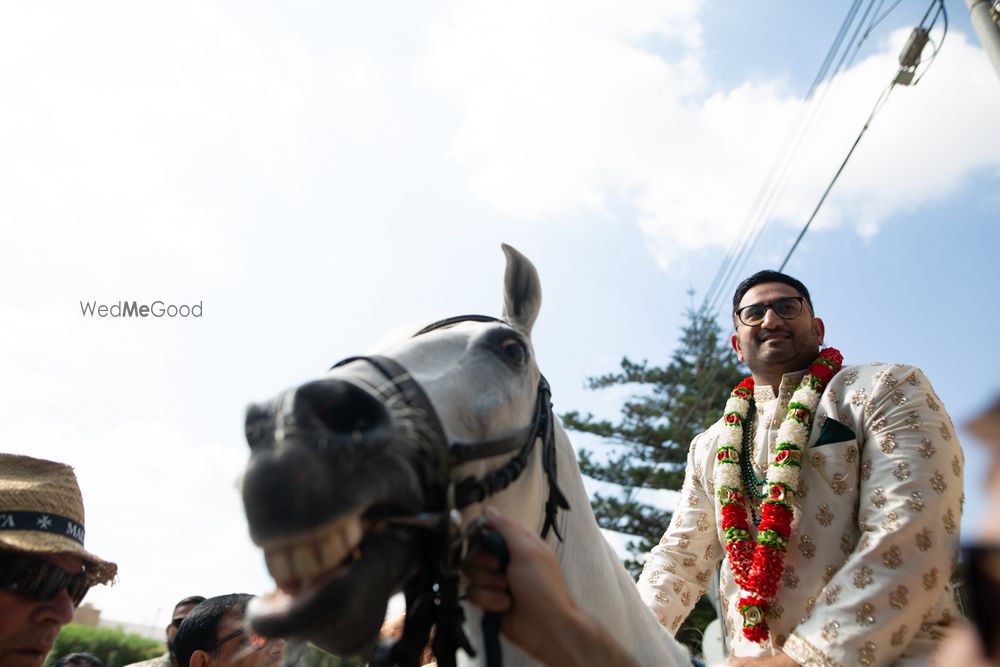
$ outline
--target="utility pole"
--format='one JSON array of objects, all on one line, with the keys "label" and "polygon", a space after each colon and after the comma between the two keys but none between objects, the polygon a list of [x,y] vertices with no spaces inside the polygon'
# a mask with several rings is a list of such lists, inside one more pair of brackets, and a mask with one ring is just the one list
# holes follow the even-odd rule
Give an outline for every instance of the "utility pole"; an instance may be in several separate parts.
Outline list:
[{"label": "utility pole", "polygon": [[995,17],[1000,9],[997,3],[987,0],[965,0],[971,15],[971,22],[996,72],[1000,77],[1000,25]]}]

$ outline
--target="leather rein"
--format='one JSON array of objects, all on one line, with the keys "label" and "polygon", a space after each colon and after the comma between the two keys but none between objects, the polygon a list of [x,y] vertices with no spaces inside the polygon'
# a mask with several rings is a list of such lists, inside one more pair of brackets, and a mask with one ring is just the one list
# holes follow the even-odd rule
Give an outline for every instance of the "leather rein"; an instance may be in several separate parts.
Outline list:
[{"label": "leather rein", "polygon": [[[562,540],[555,520],[559,509],[569,510],[569,504],[558,486],[553,418],[550,387],[544,377],[540,376],[532,422],[509,436],[475,442],[449,442],[437,413],[423,389],[400,363],[385,355],[349,357],[335,364],[334,368],[357,362],[367,362],[388,381],[394,392],[419,417],[418,440],[420,461],[424,468],[427,501],[425,511],[415,515],[387,519],[388,523],[425,529],[422,541],[423,563],[404,588],[407,604],[406,619],[402,638],[392,645],[379,645],[371,663],[379,667],[408,667],[418,665],[420,654],[432,630],[434,634],[432,649],[441,667],[454,667],[456,650],[460,647],[471,656],[476,655],[462,628],[464,613],[459,603],[458,586],[460,567],[468,552],[473,529],[462,529],[459,510],[486,500],[517,480],[525,468],[537,442],[542,442],[542,464],[549,486],[541,535],[544,539],[551,529]],[[505,464],[480,478],[470,476],[454,483],[451,478],[452,468],[469,462],[511,453],[515,454]],[[509,323],[497,318],[481,315],[462,315],[434,322],[417,332],[414,337],[462,322]],[[498,646],[496,638],[486,637],[488,661],[493,664],[491,643]]]}]

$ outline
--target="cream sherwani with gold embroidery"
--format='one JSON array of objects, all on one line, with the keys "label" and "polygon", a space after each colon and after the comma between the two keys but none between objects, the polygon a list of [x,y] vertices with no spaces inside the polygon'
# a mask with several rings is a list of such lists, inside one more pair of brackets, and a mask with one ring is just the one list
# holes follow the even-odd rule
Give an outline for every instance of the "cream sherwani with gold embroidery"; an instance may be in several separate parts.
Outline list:
[{"label": "cream sherwani with gold embroidery", "polygon": [[[743,638],[737,600],[741,597],[726,558],[713,477],[721,420],[692,441],[683,489],[670,526],[646,562],[638,586],[643,599],[667,628],[674,632],[708,586],[719,561],[725,631],[732,656],[772,655],[782,650],[803,665],[925,665],[943,628],[958,616],[950,580],[956,555],[961,507],[963,458],[951,421],[923,373],[913,366],[875,364],[845,367],[831,380],[818,405],[814,426],[802,457],[801,480],[782,579],[769,612],[770,641],[757,644]],[[804,372],[784,375],[777,398],[769,386],[755,388],[757,476],[761,476],[791,395]],[[835,419],[852,431],[856,437],[815,446],[826,419]]]}]

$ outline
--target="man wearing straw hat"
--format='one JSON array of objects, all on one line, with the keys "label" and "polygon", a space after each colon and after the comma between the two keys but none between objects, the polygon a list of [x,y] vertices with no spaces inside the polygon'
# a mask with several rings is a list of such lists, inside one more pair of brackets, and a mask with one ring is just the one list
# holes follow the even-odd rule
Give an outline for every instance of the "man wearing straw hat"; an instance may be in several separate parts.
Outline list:
[{"label": "man wearing straw hat", "polygon": [[44,661],[62,626],[70,622],[74,611],[92,585],[110,583],[117,571],[117,565],[100,558],[84,549],[84,511],[81,493],[71,466],[20,455],[0,454],[0,664],[4,667],[39,667]]}]

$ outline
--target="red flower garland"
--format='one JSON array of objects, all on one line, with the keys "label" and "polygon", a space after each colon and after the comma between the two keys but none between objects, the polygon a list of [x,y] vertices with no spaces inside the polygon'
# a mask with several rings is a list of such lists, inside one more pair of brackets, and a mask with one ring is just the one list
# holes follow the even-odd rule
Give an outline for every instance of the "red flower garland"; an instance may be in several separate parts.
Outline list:
[{"label": "red flower garland", "polygon": [[[744,618],[743,633],[748,640],[759,642],[769,637],[766,615],[784,569],[784,557],[791,535],[791,525],[794,514],[792,504],[796,489],[772,476],[769,470],[767,495],[764,501],[756,543],[750,537],[747,502],[739,481],[716,486],[721,506],[722,527],[726,538],[726,550],[736,583],[746,594],[739,599],[738,607]],[[837,349],[824,349],[809,369],[792,398],[783,426],[792,421],[800,423],[810,430],[816,405],[808,405],[803,397],[810,394],[802,389],[815,391],[814,403],[830,380],[841,369],[843,358]],[[798,458],[806,442],[797,443],[782,435],[781,429],[772,466],[799,468]],[[718,450],[716,466],[718,471],[732,465],[738,467],[740,453],[733,445],[737,440],[722,438]],[[733,437],[737,428],[741,439],[747,416],[745,408],[741,413],[727,405],[724,423],[733,430],[729,435]],[[733,389],[731,399],[738,399],[736,405],[753,395],[754,381],[748,376]],[[725,471],[721,475],[733,474]]]}]

